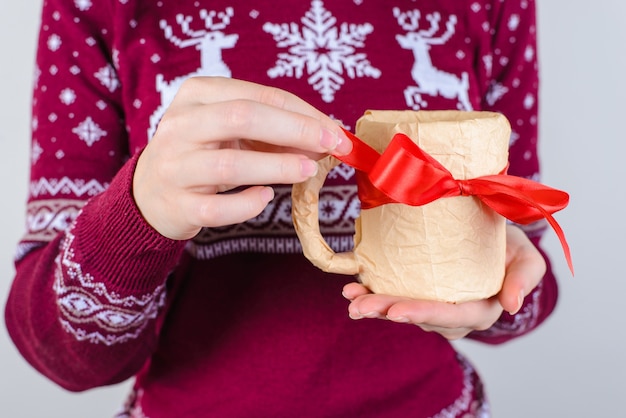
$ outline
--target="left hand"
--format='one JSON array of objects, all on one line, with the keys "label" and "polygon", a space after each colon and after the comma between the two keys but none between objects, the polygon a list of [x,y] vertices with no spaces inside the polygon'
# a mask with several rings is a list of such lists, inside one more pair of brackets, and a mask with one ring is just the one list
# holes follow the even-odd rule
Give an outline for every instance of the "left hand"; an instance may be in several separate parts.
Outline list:
[{"label": "left hand", "polygon": [[492,326],[504,311],[514,314],[522,307],[524,298],[536,287],[546,272],[546,264],[543,257],[523,232],[518,227],[507,225],[507,236],[506,271],[502,289],[498,294],[488,299],[455,304],[443,302],[410,299],[406,297],[373,294],[364,286],[358,283],[347,284],[343,290],[344,296],[350,301],[349,314],[352,319],[371,318],[387,319],[396,322],[414,324],[428,332],[437,332],[449,340],[460,339],[475,330],[484,330]]}]

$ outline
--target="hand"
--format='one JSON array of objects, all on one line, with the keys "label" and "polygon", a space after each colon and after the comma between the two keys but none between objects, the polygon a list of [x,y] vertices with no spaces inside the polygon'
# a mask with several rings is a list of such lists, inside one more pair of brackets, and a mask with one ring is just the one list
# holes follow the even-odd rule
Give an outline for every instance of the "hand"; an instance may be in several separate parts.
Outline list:
[{"label": "hand", "polygon": [[[154,136],[140,156],[133,178],[133,197],[145,220],[161,234],[172,239],[182,240],[192,238],[203,227],[215,227],[242,222],[258,215],[273,198],[273,189],[263,185],[274,184],[290,184],[303,181],[317,173],[316,161],[329,151],[339,155],[350,153],[351,143],[334,121],[297,97],[284,91],[234,79],[211,77],[189,78],[181,88],[162,119]],[[240,186],[251,186],[235,193],[219,194]]]},{"label": "hand", "polygon": [[546,271],[546,264],[541,254],[519,228],[509,225],[507,231],[506,271],[502,289],[499,294],[489,299],[455,304],[442,302],[418,300],[402,297],[373,294],[363,284],[351,283],[344,287],[343,294],[350,301],[349,314],[352,319],[371,318],[387,319],[392,321],[417,325],[426,331],[438,332],[446,338],[452,340],[464,337],[473,330],[485,330],[495,323],[504,310],[514,315],[522,306],[523,300],[540,282]]}]

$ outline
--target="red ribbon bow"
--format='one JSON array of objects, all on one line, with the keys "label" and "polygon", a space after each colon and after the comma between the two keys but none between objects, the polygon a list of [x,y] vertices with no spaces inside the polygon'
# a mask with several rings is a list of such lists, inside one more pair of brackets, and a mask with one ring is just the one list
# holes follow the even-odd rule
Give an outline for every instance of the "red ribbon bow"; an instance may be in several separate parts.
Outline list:
[{"label": "red ribbon bow", "polygon": [[396,134],[384,152],[380,154],[349,131],[344,131],[353,143],[353,150],[349,155],[335,157],[357,170],[357,181],[362,208],[366,209],[389,203],[402,203],[414,206],[423,205],[443,197],[466,196],[475,196],[492,209],[511,221],[522,224],[527,224],[545,218],[556,232],[562,246],[570,271],[574,273],[570,252],[563,230],[554,218],[552,214],[566,207],[570,199],[567,193],[524,178],[503,174],[482,176],[474,179],[456,180],[446,168],[424,151],[407,136],[401,133]]}]

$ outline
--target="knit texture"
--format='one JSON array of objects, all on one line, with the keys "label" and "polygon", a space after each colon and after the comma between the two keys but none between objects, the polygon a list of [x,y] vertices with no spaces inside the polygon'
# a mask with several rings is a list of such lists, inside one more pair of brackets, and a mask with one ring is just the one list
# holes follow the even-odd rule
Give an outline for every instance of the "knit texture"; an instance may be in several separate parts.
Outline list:
[{"label": "knit texture", "polygon": [[[379,0],[232,3],[228,1],[46,0],[43,7],[33,99],[33,128],[27,229],[18,249],[17,272],[6,307],[7,329],[21,353],[41,373],[69,390],[79,391],[136,377],[135,389],[120,417],[439,417],[488,416],[488,407],[477,372],[440,335],[409,326],[374,320],[349,321],[340,288],[353,278],[322,273],[303,258],[290,218],[290,187],[276,186],[276,198],[259,217],[238,225],[204,230],[188,243],[164,239],[143,220],[132,198],[132,176],[136,161],[184,79],[195,76],[235,77],[289,90],[351,128],[366,109],[447,109],[499,111],[512,121],[509,173],[538,180],[537,135],[538,80],[534,2],[529,0],[426,0],[418,2]],[[333,171],[321,193],[321,229],[336,252],[350,249],[359,206],[351,168],[342,165]],[[470,336],[488,343],[500,343],[530,332],[548,316],[557,301],[556,281],[550,271],[516,316],[504,315],[493,328]],[[525,229],[537,245],[545,226],[538,224]]]}]

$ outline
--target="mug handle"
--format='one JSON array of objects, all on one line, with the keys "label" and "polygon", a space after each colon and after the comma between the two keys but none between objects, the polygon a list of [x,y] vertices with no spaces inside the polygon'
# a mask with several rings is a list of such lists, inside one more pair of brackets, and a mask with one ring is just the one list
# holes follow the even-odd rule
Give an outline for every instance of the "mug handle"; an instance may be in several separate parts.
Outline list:
[{"label": "mug handle", "polygon": [[304,256],[317,267],[326,272],[350,275],[354,275],[359,273],[358,263],[353,252],[334,253],[321,234],[319,226],[319,193],[329,172],[335,167],[340,164],[339,160],[329,155],[318,162],[318,173],[304,182],[292,185],[292,218],[295,229],[303,249]]}]

